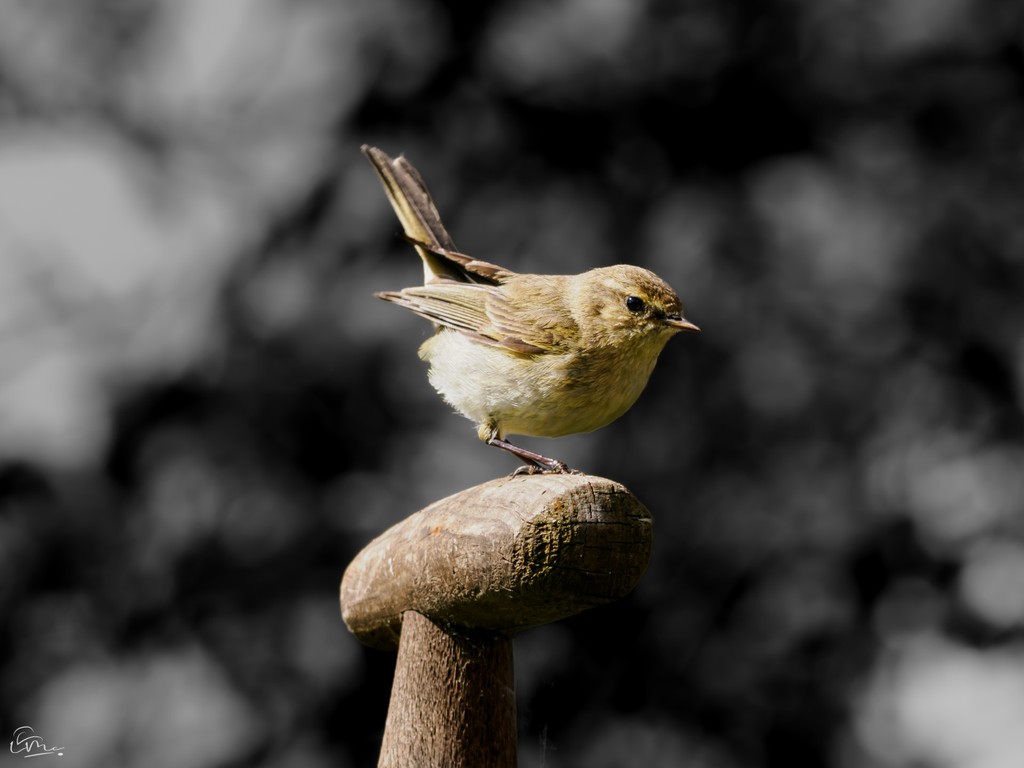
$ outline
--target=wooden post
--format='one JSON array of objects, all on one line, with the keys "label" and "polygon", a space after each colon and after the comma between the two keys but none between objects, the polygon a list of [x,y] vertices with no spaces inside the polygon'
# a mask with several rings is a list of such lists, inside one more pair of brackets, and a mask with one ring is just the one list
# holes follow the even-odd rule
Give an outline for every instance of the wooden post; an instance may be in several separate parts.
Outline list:
[{"label": "wooden post", "polygon": [[633,589],[647,566],[651,543],[651,516],[644,506],[620,484],[602,478],[577,475],[538,475],[505,478],[480,485],[435,503],[395,525],[364,548],[347,568],[341,584],[342,615],[348,627],[363,643],[399,651],[379,767],[402,768],[491,766],[510,768],[516,765],[516,720],[511,638],[515,633],[618,599]]},{"label": "wooden post", "polygon": [[404,614],[395,675],[379,763],[380,767],[399,768],[412,765],[512,767],[516,765],[516,704],[514,686],[512,640],[510,636],[479,632],[467,633],[446,631],[414,610]]}]

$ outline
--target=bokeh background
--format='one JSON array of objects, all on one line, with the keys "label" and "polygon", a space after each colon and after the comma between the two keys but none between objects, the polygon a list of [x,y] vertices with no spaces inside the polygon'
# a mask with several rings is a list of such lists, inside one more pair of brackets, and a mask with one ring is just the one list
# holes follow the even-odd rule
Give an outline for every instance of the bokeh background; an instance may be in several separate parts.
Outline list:
[{"label": "bokeh background", "polygon": [[677,288],[703,333],[673,339],[640,402],[620,421],[592,435],[524,444],[630,486],[656,516],[654,560],[637,591],[618,604],[519,636],[516,647],[522,766],[741,768],[1020,768],[1024,759],[1024,29],[1019,2],[952,0],[535,0],[483,3],[418,0],[9,0],[0,7],[0,731],[28,724],[73,767],[374,766],[395,657],[358,646],[341,624],[335,593],[345,565],[371,537],[427,503],[515,468],[434,395],[415,352],[430,326],[370,294],[415,283],[420,272],[359,144],[405,153],[422,171],[460,249],[521,271],[568,272],[625,261],[652,268]]}]

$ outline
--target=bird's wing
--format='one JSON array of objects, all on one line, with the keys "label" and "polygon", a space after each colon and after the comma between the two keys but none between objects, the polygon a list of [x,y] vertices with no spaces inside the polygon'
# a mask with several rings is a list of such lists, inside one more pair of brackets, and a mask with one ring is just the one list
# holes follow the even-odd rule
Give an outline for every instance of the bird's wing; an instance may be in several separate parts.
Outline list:
[{"label": "bird's wing", "polygon": [[550,275],[520,275],[492,293],[487,304],[487,314],[494,337],[500,339],[503,346],[513,349],[520,345],[545,352],[559,351],[578,337],[578,327],[566,304],[565,277]]},{"label": "bird's wing", "polygon": [[378,298],[395,303],[441,326],[461,332],[478,342],[507,349],[513,352],[532,355],[548,353],[559,349],[566,336],[564,325],[560,327],[562,332],[557,334],[550,303],[542,300],[533,311],[520,309],[497,287],[445,281],[441,281],[418,287],[408,288],[395,292],[384,292],[375,294]]},{"label": "bird's wing", "polygon": [[403,228],[405,236],[414,246],[424,263],[424,283],[429,283],[439,280],[450,280],[458,282],[496,284],[503,278],[515,274],[498,266],[478,261],[456,251],[452,240],[441,220],[439,213],[419,172],[403,156],[393,159],[378,148],[363,145],[362,150],[381,178],[387,196]]}]

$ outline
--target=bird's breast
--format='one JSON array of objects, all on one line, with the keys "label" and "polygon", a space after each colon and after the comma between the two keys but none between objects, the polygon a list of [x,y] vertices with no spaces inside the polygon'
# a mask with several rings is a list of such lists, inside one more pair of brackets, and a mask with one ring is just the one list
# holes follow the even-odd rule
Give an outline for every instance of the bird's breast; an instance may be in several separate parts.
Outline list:
[{"label": "bird's breast", "polygon": [[644,389],[664,341],[659,344],[627,348],[608,347],[583,351],[526,355],[513,354],[504,349],[480,343],[459,332],[444,330],[424,342],[420,351],[421,357],[430,363],[429,381],[450,405],[477,424],[496,424],[501,437],[511,434],[550,437],[593,431],[615,420],[630,408]]}]

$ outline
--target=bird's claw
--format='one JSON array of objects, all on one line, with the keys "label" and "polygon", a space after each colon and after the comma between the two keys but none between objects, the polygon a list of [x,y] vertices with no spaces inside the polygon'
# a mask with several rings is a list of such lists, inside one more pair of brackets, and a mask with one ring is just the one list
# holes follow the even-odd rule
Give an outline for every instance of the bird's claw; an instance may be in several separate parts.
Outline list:
[{"label": "bird's claw", "polygon": [[511,473],[510,477],[537,475],[553,475],[564,474],[584,476],[585,472],[568,467],[564,462],[552,460],[551,466],[542,466],[538,464],[524,464]]}]

